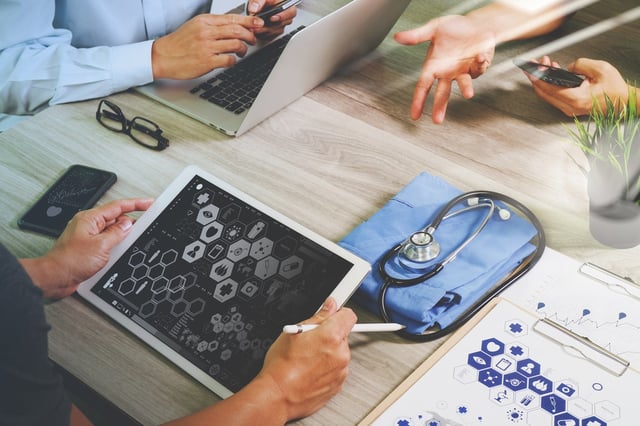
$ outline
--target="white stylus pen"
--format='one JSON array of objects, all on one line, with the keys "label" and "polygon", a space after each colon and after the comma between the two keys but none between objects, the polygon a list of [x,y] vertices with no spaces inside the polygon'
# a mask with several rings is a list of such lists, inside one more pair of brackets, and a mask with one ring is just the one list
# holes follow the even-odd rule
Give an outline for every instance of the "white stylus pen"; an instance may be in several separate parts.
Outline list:
[{"label": "white stylus pen", "polygon": [[[405,328],[404,325],[396,323],[358,323],[352,328],[351,332],[391,332],[400,330]],[[319,324],[306,324],[302,325],[298,324],[296,325],[285,325],[282,330],[286,334],[297,334],[315,329]]]}]

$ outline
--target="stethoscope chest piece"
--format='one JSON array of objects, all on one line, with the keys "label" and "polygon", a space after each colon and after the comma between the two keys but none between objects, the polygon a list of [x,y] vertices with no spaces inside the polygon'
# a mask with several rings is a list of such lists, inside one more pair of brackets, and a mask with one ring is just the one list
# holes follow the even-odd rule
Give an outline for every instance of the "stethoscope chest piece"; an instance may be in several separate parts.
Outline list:
[{"label": "stethoscope chest piece", "polygon": [[412,234],[410,238],[406,241],[401,250],[401,254],[407,259],[413,262],[425,263],[438,257],[440,253],[440,246],[431,233],[426,231],[419,231]]}]

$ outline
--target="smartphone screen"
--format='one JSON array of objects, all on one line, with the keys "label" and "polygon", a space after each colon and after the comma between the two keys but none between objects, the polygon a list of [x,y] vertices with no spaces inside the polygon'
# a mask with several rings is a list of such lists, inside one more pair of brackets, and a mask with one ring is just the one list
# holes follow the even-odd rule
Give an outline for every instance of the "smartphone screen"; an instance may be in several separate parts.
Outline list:
[{"label": "smartphone screen", "polygon": [[81,165],[72,165],[18,221],[18,226],[23,229],[34,231],[56,237],[60,235],[68,222],[77,212],[92,207],[98,200],[116,181],[116,175],[111,172]]},{"label": "smartphone screen", "polygon": [[515,59],[514,62],[517,66],[535,77],[545,82],[559,86],[571,88],[580,86],[584,79],[584,77],[564,69],[541,64],[535,62]]}]

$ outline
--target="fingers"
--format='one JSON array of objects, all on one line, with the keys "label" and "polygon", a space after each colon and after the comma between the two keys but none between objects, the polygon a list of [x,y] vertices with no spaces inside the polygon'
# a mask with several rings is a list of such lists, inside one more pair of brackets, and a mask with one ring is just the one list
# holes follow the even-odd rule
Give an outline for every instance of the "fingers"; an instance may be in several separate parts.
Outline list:
[{"label": "fingers", "polygon": [[86,211],[86,214],[94,217],[98,217],[102,219],[106,225],[116,222],[120,216],[136,211],[145,211],[150,207],[154,200],[151,198],[133,198],[129,199],[116,200],[101,206]]},{"label": "fingers", "polygon": [[437,124],[441,124],[444,120],[446,113],[447,106],[451,91],[452,82],[448,80],[440,79],[438,83],[435,91],[433,108],[432,115],[432,119],[433,123]]},{"label": "fingers", "polygon": [[434,32],[437,27],[437,19],[435,19],[430,21],[426,24],[420,27],[413,29],[399,32],[394,35],[394,39],[399,43],[405,45],[414,45],[419,44],[432,39],[434,35]]},{"label": "fingers", "polygon": [[266,0],[250,0],[247,6],[247,10],[250,14],[254,14],[261,10],[264,6],[266,2]]}]

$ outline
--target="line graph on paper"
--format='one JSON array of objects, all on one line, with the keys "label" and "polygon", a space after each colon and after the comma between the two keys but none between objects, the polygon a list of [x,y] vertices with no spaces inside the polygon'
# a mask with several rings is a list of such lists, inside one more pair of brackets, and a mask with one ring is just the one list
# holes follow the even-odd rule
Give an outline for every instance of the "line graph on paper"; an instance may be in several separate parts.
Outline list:
[{"label": "line graph on paper", "polygon": [[503,297],[540,316],[549,319],[582,336],[589,338],[592,342],[630,362],[633,368],[640,369],[640,301],[629,293],[603,283],[579,272],[581,263],[548,248],[536,267],[507,290]]}]

